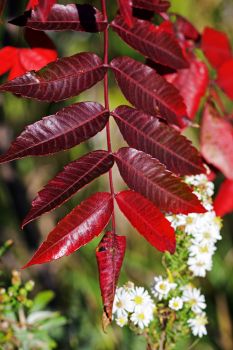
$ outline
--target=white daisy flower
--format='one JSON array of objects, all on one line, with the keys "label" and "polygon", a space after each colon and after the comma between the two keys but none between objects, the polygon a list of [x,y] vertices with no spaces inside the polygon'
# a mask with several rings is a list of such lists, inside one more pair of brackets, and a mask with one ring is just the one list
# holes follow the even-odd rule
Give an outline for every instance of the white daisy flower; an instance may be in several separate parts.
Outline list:
[{"label": "white daisy flower", "polygon": [[189,286],[183,290],[183,294],[182,297],[183,301],[189,303],[190,307],[191,305],[191,310],[196,313],[201,313],[206,307],[205,299],[204,295],[202,295],[199,289],[195,288],[193,288]]},{"label": "white daisy flower", "polygon": [[115,320],[117,325],[121,327],[123,327],[128,324],[128,319],[127,315],[123,315],[122,313],[122,315],[116,318],[116,320]]},{"label": "white daisy flower", "polygon": [[151,321],[152,321],[153,317],[153,311],[152,313],[150,309],[145,308],[144,310],[136,311],[131,315],[131,318],[130,318],[134,325],[138,326],[141,329],[143,329],[148,326]]},{"label": "white daisy flower", "polygon": [[212,259],[211,255],[207,255],[205,256],[201,256],[191,257],[189,258],[187,263],[189,266],[189,270],[192,271],[194,276],[203,277],[207,276],[206,275],[206,271],[210,271],[212,267]]},{"label": "white daisy flower", "polygon": [[175,283],[170,283],[167,279],[163,279],[162,276],[159,276],[154,278],[154,284],[152,287],[152,291],[153,295],[159,299],[159,300],[166,299],[170,291],[171,290],[175,288],[176,288],[177,284]]},{"label": "white daisy flower", "polygon": [[137,287],[133,289],[130,292],[131,299],[133,303],[133,310],[139,312],[145,308],[150,309],[151,309],[153,313],[154,305],[154,304],[148,292],[142,287]]},{"label": "white daisy flower", "polygon": [[211,242],[207,243],[208,242],[201,242],[199,243],[195,243],[190,246],[188,250],[190,250],[189,251],[190,256],[196,257],[194,256],[206,257],[207,260],[212,257],[213,254],[216,249],[215,245]]},{"label": "white daisy flower", "polygon": [[134,306],[130,293],[127,291],[122,287],[118,288],[117,289],[115,295],[113,306],[113,314],[116,314],[117,316],[118,317],[127,316],[128,311],[129,312],[133,312]]},{"label": "white daisy flower", "polygon": [[183,305],[183,301],[182,298],[178,297],[173,297],[169,302],[169,307],[173,310],[177,311],[181,309],[182,309]]},{"label": "white daisy flower", "polygon": [[184,227],[185,232],[189,235],[194,235],[199,232],[199,229],[201,225],[201,214],[191,213],[185,217],[185,229]]},{"label": "white daisy flower", "polygon": [[188,323],[191,329],[194,336],[202,337],[202,336],[207,334],[206,325],[208,322],[206,316],[207,315],[203,312],[199,314],[194,318],[188,320]]}]

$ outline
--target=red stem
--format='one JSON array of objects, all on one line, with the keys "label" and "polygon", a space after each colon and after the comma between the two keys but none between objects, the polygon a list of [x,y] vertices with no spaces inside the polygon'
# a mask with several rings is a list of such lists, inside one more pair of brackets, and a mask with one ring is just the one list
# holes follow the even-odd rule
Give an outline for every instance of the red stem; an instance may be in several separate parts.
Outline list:
[{"label": "red stem", "polygon": [[[108,58],[109,40],[108,26],[104,31],[104,65],[108,67],[108,62],[109,56]],[[104,82],[104,92],[105,108],[109,110],[109,91],[108,93],[109,87],[108,76],[108,72],[105,73]],[[110,153],[112,153],[111,137],[110,132],[110,126],[109,121],[106,126],[107,144],[107,148]],[[112,170],[110,168],[109,175],[109,181],[111,194],[114,200],[115,191],[114,193]],[[102,10],[104,18],[104,20],[108,21],[107,11],[106,4],[106,0],[101,0]],[[115,215],[114,210],[113,208],[112,221],[112,230],[115,235],[116,228]]]}]

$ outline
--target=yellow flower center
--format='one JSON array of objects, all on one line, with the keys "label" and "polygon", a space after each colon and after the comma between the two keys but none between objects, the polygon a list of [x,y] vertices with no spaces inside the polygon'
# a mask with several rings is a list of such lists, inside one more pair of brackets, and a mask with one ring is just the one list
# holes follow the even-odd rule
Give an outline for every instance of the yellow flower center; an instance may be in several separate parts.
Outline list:
[{"label": "yellow flower center", "polygon": [[140,296],[135,296],[134,300],[135,304],[140,305],[142,304],[143,300],[144,299]]},{"label": "yellow flower center", "polygon": [[145,315],[142,313],[141,312],[138,316],[138,317],[140,320],[144,320],[145,319]]},{"label": "yellow flower center", "polygon": [[206,245],[202,247],[199,247],[200,254],[201,253],[208,253],[209,251],[209,247]]}]

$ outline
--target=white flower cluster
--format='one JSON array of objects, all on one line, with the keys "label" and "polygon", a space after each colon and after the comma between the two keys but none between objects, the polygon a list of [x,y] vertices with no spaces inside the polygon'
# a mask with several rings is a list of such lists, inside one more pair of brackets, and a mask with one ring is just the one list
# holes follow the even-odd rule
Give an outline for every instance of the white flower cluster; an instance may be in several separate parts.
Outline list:
[{"label": "white flower cluster", "polygon": [[171,223],[175,230],[181,230],[190,236],[189,258],[187,263],[194,276],[201,277],[205,277],[207,271],[210,271],[212,267],[212,258],[215,251],[217,241],[221,239],[220,231],[221,227],[221,219],[216,216],[211,203],[211,197],[213,194],[214,184],[208,181],[206,176],[202,174],[203,175],[190,176],[185,179],[187,183],[195,188],[194,192],[202,202],[205,207],[208,211],[203,214],[192,213],[187,215],[177,215],[167,216],[167,218]]},{"label": "white flower cluster", "polygon": [[[207,212],[203,214],[192,213],[187,215],[169,215],[167,218],[176,231],[177,240],[179,236],[185,250],[181,263],[184,268],[181,273],[186,275],[177,275],[176,267],[178,255],[176,258],[172,256],[169,257],[170,265],[166,266],[167,274],[167,278],[160,276],[155,276],[151,291],[153,298],[150,295],[143,287],[136,287],[130,282],[122,287],[117,289],[114,302],[113,309],[114,318],[117,324],[122,327],[128,324],[143,329],[150,326],[150,322],[156,317],[161,318],[165,309],[169,309],[175,311],[177,322],[183,322],[184,327],[189,327],[194,336],[202,337],[207,334],[206,326],[208,322],[205,311],[206,306],[205,297],[201,293],[200,289],[196,288],[191,284],[194,277],[205,277],[207,271],[210,271],[212,267],[212,258],[215,251],[217,241],[221,239],[220,231],[221,227],[221,219],[217,217],[213,209],[212,202],[212,198],[214,187],[213,183],[208,181],[206,175],[199,175],[186,177],[185,182],[193,187],[193,191],[201,201]],[[154,322],[151,327],[155,327]],[[176,261],[173,267],[173,261]],[[171,272],[175,272],[174,276]]]},{"label": "white flower cluster", "polygon": [[151,297],[148,292],[142,287],[135,287],[132,282],[128,282],[124,287],[117,288],[113,305],[113,315],[116,322],[121,328],[131,322],[134,325],[142,329],[143,329],[149,325],[153,318],[153,314],[155,305]]}]

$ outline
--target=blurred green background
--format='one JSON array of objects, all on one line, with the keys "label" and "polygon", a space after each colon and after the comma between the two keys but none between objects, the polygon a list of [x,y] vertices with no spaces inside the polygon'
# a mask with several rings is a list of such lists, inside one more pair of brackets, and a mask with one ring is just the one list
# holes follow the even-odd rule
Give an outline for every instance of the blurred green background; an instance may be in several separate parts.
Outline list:
[{"label": "blurred green background", "polygon": [[[35,266],[23,272],[23,279],[33,278],[36,282],[36,291],[50,289],[55,291],[56,296],[51,306],[67,317],[68,322],[62,334],[58,334],[58,349],[101,350],[143,350],[145,346],[144,341],[126,329],[121,329],[114,325],[108,329],[107,334],[103,333],[101,325],[102,310],[95,256],[95,248],[100,240],[100,237],[73,255],[43,266]],[[27,261],[40,242],[44,239],[59,219],[68,213],[75,205],[95,191],[108,190],[108,179],[106,174],[81,191],[67,203],[53,212],[45,215],[32,224],[28,225],[24,231],[20,231],[20,223],[27,212],[31,201],[39,190],[68,162],[94,149],[106,148],[105,132],[103,131],[88,142],[70,150],[50,157],[24,159],[0,166],[0,243],[10,238],[15,242],[14,249],[4,258],[4,265],[7,270],[18,269]],[[232,328],[233,312],[233,280],[232,276],[233,260],[232,237],[231,229],[233,222],[232,215],[224,217],[223,239],[218,245],[218,250],[214,258],[214,267],[206,279],[199,281],[207,300],[209,322],[208,335],[193,348],[200,350],[222,349],[233,350]],[[61,103],[50,104],[20,99],[9,94],[0,94],[0,144],[1,152],[7,149],[12,139],[21,132],[26,125],[55,112],[65,105],[75,101],[93,100],[103,102],[102,82],[91,89],[77,97]],[[161,255],[152,248],[133,230],[121,214],[117,210],[117,230],[119,234],[127,235],[127,250],[119,284],[131,280],[140,285],[150,286],[154,275],[162,272]],[[172,0],[172,11],[180,13],[190,19],[200,31],[206,26],[211,26],[224,31],[233,38],[233,0]],[[102,34],[68,33],[49,33],[56,45],[60,56],[66,56],[83,51],[93,51],[102,55],[103,39]],[[3,22],[0,29],[1,47],[8,45],[23,47],[27,44],[23,40],[22,30]],[[128,55],[137,59],[143,58],[122,42],[115,34],[111,32],[110,49],[110,56]],[[5,19],[10,18],[22,13],[27,1],[7,1]],[[126,101],[110,76],[110,99],[112,108]],[[116,149],[124,144],[116,125],[112,122],[111,126],[113,143],[113,148]],[[120,179],[117,171],[114,167],[114,180],[116,192],[125,186]],[[113,18],[116,8],[116,1],[107,1],[109,17]],[[189,136],[198,146],[198,136],[196,131],[188,131]],[[192,340],[188,341],[182,345],[182,349],[187,349]],[[88,1],[99,8],[101,1]],[[218,177],[216,188],[222,179]],[[6,76],[0,79],[6,80]]]}]

